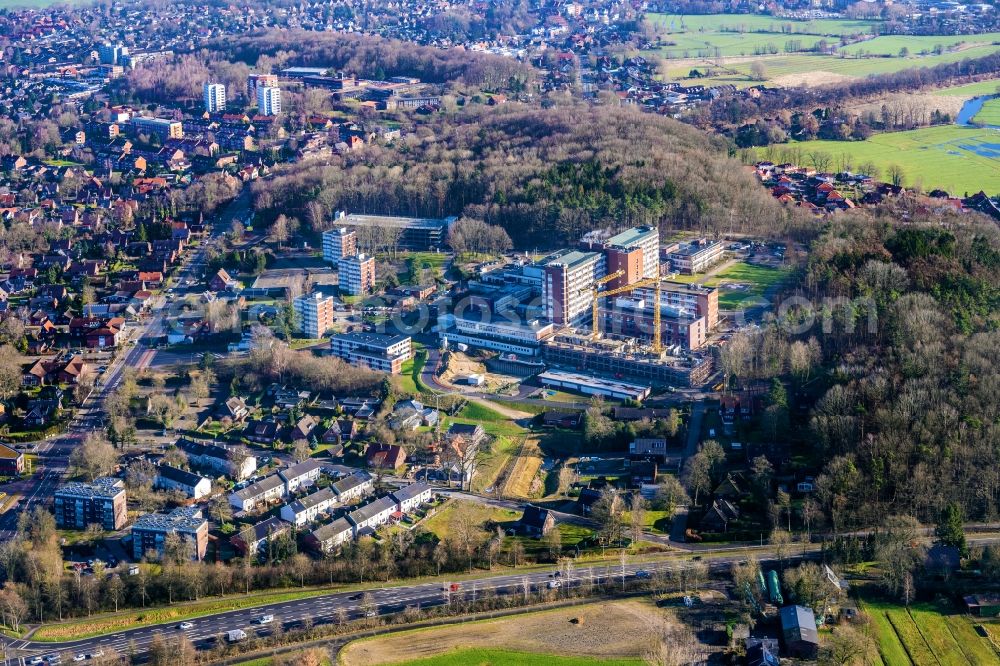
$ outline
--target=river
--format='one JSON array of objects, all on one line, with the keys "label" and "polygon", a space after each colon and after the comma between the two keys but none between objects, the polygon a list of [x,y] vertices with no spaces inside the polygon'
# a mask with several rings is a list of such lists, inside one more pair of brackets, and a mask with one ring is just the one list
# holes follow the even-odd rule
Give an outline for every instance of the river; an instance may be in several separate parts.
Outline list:
[{"label": "river", "polygon": [[956,117],[955,123],[960,126],[979,127],[995,129],[1000,129],[1000,125],[982,124],[972,122],[973,117],[981,110],[986,101],[1000,97],[1000,95],[995,94],[975,97],[966,101]]}]

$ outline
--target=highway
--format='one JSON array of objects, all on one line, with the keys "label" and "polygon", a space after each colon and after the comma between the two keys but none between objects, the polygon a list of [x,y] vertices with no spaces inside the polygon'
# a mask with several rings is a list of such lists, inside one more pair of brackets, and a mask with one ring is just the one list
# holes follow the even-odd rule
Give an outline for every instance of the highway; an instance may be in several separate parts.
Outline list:
[{"label": "highway", "polygon": [[[526,586],[532,591],[545,590],[552,580],[568,587],[610,579],[616,581],[621,580],[623,569],[626,577],[633,578],[637,570],[653,572],[693,566],[691,562],[679,562],[674,559],[621,566],[616,564],[577,568],[567,577],[555,576],[554,569],[540,572],[487,576],[473,580],[461,581],[459,592],[449,592],[447,578],[436,582],[370,589],[372,607],[362,608],[362,593],[358,591],[333,593],[304,599],[259,606],[247,609],[220,613],[190,620],[192,628],[180,630],[177,622],[129,630],[100,637],[65,643],[48,643],[6,639],[5,649],[11,656],[3,664],[11,666],[24,664],[34,656],[60,654],[64,664],[77,653],[91,653],[111,647],[123,654],[128,653],[132,644],[137,653],[145,652],[154,635],[158,633],[168,637],[183,633],[200,649],[212,648],[221,633],[238,628],[264,635],[270,632],[270,627],[254,624],[261,615],[270,614],[286,629],[300,628],[307,617],[315,626],[335,622],[341,608],[350,620],[361,618],[371,609],[382,615],[403,611],[408,605],[423,608],[445,604],[449,595],[461,595],[470,600],[488,590],[501,594],[523,594]],[[743,554],[732,554],[705,561],[709,576],[727,574],[732,563],[743,558]]]}]

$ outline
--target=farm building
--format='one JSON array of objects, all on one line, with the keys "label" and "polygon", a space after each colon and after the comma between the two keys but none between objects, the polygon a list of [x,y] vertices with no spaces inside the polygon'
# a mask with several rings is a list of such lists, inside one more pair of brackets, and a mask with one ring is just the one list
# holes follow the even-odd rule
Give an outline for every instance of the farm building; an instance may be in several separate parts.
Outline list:
[{"label": "farm building", "polygon": [[818,635],[814,612],[809,608],[798,605],[781,607],[780,616],[783,643],[788,654],[794,658],[815,659],[818,651]]}]

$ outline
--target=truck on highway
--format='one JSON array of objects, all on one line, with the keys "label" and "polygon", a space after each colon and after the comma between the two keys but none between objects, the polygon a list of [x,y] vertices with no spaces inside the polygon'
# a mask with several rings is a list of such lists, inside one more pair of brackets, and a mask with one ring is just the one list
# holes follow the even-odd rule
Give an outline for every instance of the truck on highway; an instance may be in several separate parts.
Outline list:
[{"label": "truck on highway", "polygon": [[239,642],[247,639],[247,634],[244,630],[240,629],[234,629],[236,630],[231,630],[226,633],[226,638],[228,642],[233,643]]}]

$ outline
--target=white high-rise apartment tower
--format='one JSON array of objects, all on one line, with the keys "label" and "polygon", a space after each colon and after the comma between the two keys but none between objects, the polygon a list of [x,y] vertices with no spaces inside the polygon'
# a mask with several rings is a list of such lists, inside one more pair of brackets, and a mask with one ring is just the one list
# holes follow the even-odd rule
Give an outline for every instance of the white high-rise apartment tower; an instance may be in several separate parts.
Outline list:
[{"label": "white high-rise apartment tower", "polygon": [[262,86],[258,86],[256,90],[257,98],[258,110],[261,115],[268,116],[272,116],[281,113],[281,91],[278,87]]},{"label": "white high-rise apartment tower", "polygon": [[205,111],[209,113],[217,113],[226,110],[226,89],[223,84],[206,82],[203,86],[203,95]]}]

